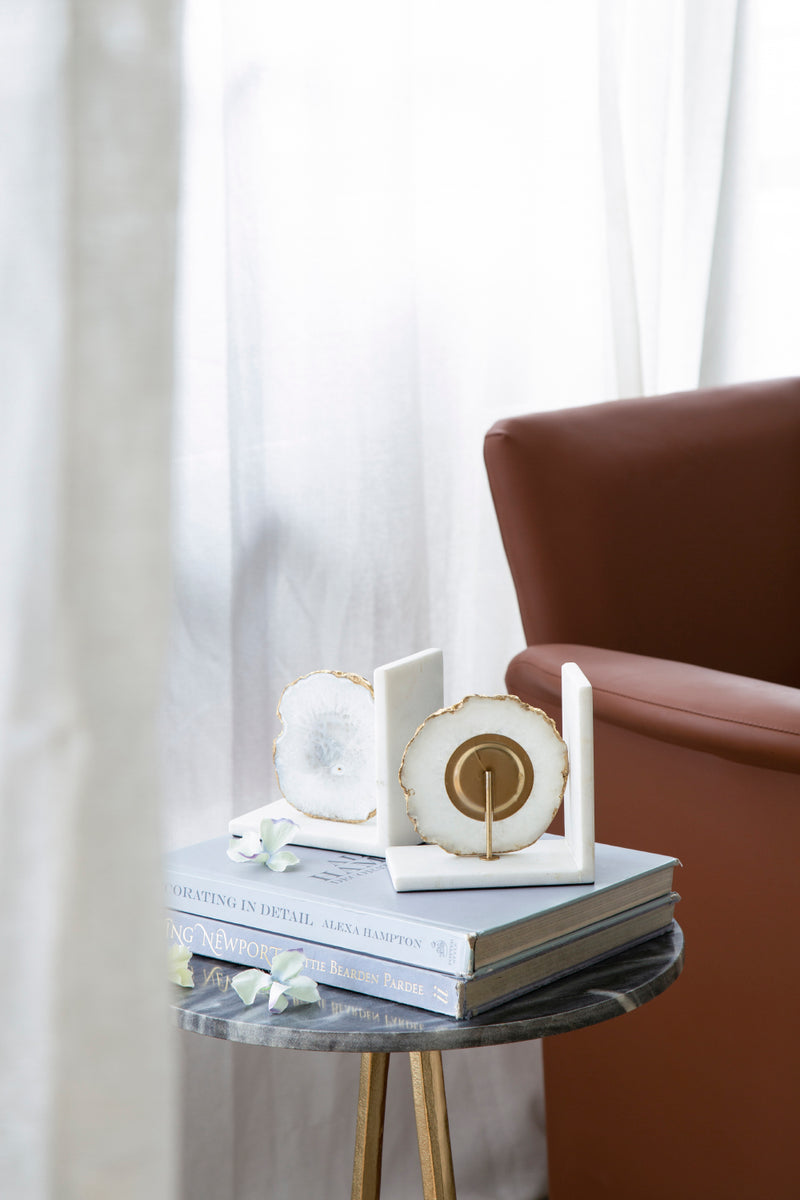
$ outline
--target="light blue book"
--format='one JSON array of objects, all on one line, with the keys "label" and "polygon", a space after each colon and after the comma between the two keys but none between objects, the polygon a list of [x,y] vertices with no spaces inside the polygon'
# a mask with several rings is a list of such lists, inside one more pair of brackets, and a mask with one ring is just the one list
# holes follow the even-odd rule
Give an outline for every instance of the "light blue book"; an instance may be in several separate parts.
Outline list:
[{"label": "light blue book", "polygon": [[[458,1018],[471,1017],[659,934],[670,926],[677,897],[674,892],[549,942],[531,952],[482,969],[468,978],[310,941],[170,910],[165,918],[168,942],[182,944],[199,956],[191,963],[198,983],[208,983],[220,969],[210,959],[268,970],[274,957],[283,950],[300,949],[306,957],[304,971],[320,984],[386,999]],[[229,985],[229,976],[217,975],[221,987]]]},{"label": "light blue book", "polygon": [[666,897],[671,891],[676,858],[600,844],[596,845],[596,880],[591,884],[522,887],[438,892],[395,892],[383,859],[358,854],[300,847],[300,864],[279,874],[258,863],[236,863],[227,858],[228,837],[221,837],[170,852],[165,859],[165,906],[181,912],[294,938],[294,944],[308,941],[381,957],[458,976],[468,976],[492,964],[530,951],[541,945],[655,899]]}]

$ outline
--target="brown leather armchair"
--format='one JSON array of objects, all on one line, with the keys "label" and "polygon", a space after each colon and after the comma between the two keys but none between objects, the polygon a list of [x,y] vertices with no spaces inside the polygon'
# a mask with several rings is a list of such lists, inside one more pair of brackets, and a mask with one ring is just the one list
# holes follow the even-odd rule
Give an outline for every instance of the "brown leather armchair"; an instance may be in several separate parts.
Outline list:
[{"label": "brown leather armchair", "polygon": [[561,662],[577,661],[593,685],[595,716],[596,830],[598,840],[675,855],[682,861],[676,885],[683,898],[676,913],[687,937],[684,974],[665,996],[619,1020],[545,1041],[544,1054],[551,1200],[788,1200],[800,1194],[797,1126],[800,1071],[800,925],[797,914],[800,865],[800,380],[794,379],[599,404],[502,420],[486,435],[485,456],[499,523],[520,606],[527,646],[508,666],[507,689],[558,719]]}]

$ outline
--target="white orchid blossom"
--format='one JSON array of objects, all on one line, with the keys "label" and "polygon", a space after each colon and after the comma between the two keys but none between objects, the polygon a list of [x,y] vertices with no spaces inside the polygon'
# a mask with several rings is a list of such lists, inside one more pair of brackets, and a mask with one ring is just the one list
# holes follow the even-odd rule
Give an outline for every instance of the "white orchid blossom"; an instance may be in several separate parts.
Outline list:
[{"label": "white orchid blossom", "polygon": [[169,981],[183,987],[194,987],[193,973],[188,965],[192,955],[190,950],[181,943],[176,943],[169,946],[168,951],[168,973]]},{"label": "white orchid blossom", "polygon": [[297,823],[288,819],[278,819],[266,818],[261,821],[259,834],[251,830],[240,837],[232,837],[227,852],[231,860],[238,863],[251,862],[263,863],[271,870],[281,872],[298,863],[299,859],[293,852],[281,849],[293,836],[298,827]]},{"label": "white orchid blossom", "polygon": [[314,1003],[319,1001],[318,984],[308,976],[299,974],[305,963],[305,956],[298,950],[288,950],[280,953],[274,958],[270,972],[252,968],[239,973],[230,982],[244,1004],[251,1005],[259,993],[267,992],[270,1012],[280,1013],[286,1009],[290,999],[300,1003]]}]

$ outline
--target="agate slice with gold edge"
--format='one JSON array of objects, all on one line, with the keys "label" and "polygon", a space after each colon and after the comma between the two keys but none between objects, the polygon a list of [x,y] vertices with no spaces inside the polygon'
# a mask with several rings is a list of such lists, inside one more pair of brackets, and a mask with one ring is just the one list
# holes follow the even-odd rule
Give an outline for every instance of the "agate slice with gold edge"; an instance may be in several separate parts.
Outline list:
[{"label": "agate slice with gold edge", "polygon": [[360,676],[334,671],[318,671],[299,678],[284,689],[277,709],[283,727],[274,744],[273,759],[281,793],[292,806],[308,816],[330,820],[359,823],[374,815],[376,808],[374,704],[373,690],[369,682]]},{"label": "agate slice with gold edge", "polygon": [[479,855],[488,858],[532,845],[549,826],[562,803],[568,772],[568,750],[553,721],[543,712],[512,696],[472,696],[427,717],[406,747],[399,774],[406,800],[408,814],[422,839],[456,855]]}]

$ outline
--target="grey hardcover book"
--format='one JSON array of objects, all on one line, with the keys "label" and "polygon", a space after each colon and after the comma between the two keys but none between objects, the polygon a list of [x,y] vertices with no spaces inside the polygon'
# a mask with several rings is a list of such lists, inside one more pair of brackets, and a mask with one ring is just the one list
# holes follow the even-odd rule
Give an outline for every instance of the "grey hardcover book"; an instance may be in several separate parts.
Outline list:
[{"label": "grey hardcover book", "polygon": [[596,845],[596,878],[593,884],[522,887],[434,892],[395,892],[383,858],[298,846],[299,864],[280,874],[256,863],[235,863],[227,857],[228,837],[221,837],[173,851],[165,857],[165,906],[182,912],[357,951],[464,976],[639,905],[671,893],[676,858],[601,844]]},{"label": "grey hardcover book", "polygon": [[201,958],[193,959],[195,977],[204,984],[216,977],[213,959],[268,970],[273,958],[283,950],[298,949],[306,956],[304,971],[320,984],[381,998],[460,1018],[470,1017],[626,949],[664,931],[670,925],[678,895],[672,893],[545,943],[525,954],[489,966],[468,977],[454,976],[441,970],[420,967],[284,934],[276,934],[170,910],[166,917],[167,941],[184,945]]}]

